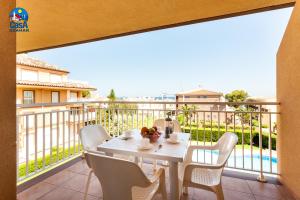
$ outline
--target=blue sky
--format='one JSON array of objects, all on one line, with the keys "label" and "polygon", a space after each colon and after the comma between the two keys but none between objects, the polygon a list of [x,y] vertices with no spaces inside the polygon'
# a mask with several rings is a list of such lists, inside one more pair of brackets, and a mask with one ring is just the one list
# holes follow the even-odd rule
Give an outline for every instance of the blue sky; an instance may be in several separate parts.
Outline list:
[{"label": "blue sky", "polygon": [[79,45],[36,52],[28,54],[69,70],[71,79],[84,80],[97,87],[100,96],[107,96],[110,89],[114,88],[117,96],[156,96],[164,92],[172,94],[177,92],[199,88],[199,84],[203,88],[227,93],[236,89],[244,89],[252,96],[259,96],[272,97],[276,95],[276,53],[292,10],[290,8],[250,15],[184,26],[123,37]]}]

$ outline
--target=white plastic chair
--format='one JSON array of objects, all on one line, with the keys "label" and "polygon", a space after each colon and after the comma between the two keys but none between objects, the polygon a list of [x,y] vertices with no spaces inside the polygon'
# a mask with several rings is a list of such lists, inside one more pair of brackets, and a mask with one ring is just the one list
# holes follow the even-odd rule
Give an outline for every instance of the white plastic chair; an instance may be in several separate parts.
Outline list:
[{"label": "white plastic chair", "polygon": [[[183,175],[183,186],[184,192],[186,195],[188,191],[187,187],[194,187],[211,191],[217,194],[217,200],[223,200],[224,198],[221,182],[222,173],[225,165],[231,153],[238,141],[236,134],[227,132],[223,134],[221,138],[218,141],[216,145],[212,146],[189,146],[186,158],[183,165],[181,172]],[[207,150],[211,150],[218,151],[218,158],[216,164],[208,164],[196,163],[192,161],[193,150],[200,150],[198,149]]]},{"label": "white plastic chair", "polygon": [[[100,125],[90,125],[83,127],[80,131],[80,137],[82,146],[84,151],[95,151],[97,150],[97,146],[104,142],[104,141],[112,139],[111,138],[111,137],[105,129]],[[88,179],[86,185],[84,197],[85,200],[86,198],[90,182],[91,176],[93,171],[91,168],[90,164],[87,159],[86,161],[88,166],[91,169],[88,175]]]},{"label": "white plastic chair", "polygon": [[86,157],[99,181],[100,181],[102,187],[103,197],[104,200],[149,200],[153,198],[156,193],[161,193],[164,200],[167,198],[165,182],[165,170],[162,168],[149,180],[138,165],[132,162],[125,160],[97,154],[90,152],[86,152]]}]

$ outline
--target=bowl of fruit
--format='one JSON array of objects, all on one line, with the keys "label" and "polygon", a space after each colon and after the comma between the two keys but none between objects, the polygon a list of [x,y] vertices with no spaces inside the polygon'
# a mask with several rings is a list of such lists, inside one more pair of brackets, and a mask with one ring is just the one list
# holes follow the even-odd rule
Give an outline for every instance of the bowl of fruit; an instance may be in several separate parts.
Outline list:
[{"label": "bowl of fruit", "polygon": [[141,136],[145,138],[149,138],[151,143],[155,143],[159,138],[161,134],[158,130],[156,126],[154,126],[150,128],[144,127],[141,129]]}]

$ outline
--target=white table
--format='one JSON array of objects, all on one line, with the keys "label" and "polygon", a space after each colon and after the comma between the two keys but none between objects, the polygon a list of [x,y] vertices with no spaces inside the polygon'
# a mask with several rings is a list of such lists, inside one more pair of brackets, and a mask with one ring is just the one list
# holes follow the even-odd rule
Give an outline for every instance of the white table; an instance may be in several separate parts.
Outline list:
[{"label": "white table", "polygon": [[[120,137],[114,138],[98,146],[97,150],[104,152],[108,155],[112,156],[114,154],[118,154],[129,155],[137,157],[151,158],[159,160],[165,160],[169,161],[169,171],[170,185],[171,199],[174,200],[180,199],[179,188],[178,165],[179,162],[183,162],[184,158],[186,154],[190,136],[190,134],[184,133],[180,133],[179,136],[180,144],[170,144],[166,142],[162,135],[158,141],[158,142],[154,143],[154,147],[150,150],[138,150],[138,146],[142,138],[138,130],[134,130],[133,138],[125,140],[121,139]],[[158,149],[159,144],[162,144],[162,148]]]}]

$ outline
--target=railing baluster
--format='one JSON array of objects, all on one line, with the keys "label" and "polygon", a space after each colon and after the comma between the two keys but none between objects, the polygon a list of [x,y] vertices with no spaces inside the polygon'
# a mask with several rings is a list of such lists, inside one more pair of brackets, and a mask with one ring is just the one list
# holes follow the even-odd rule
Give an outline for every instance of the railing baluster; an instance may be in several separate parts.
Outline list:
[{"label": "railing baluster", "polygon": [[260,157],[259,155],[260,161],[260,173],[257,179],[258,181],[262,182],[266,182],[265,178],[263,174],[263,162],[262,153],[263,155],[262,148],[262,107],[260,104],[259,109],[259,151]]},{"label": "railing baluster", "polygon": [[112,133],[111,133],[110,120],[111,115],[110,117],[111,113],[110,109],[108,109],[108,133],[110,134],[114,134]]},{"label": "railing baluster", "polygon": [[122,132],[124,132],[124,109],[122,109]]},{"label": "railing baluster", "polygon": [[119,107],[117,110],[117,131],[118,137],[120,135],[120,131],[119,118]]},{"label": "railing baluster", "polygon": [[63,117],[63,127],[62,125],[63,129],[63,151],[62,158],[65,159],[65,111],[62,111]]},{"label": "railing baluster", "polygon": [[147,110],[147,116],[146,114],[147,118],[147,127],[149,127],[149,110]]},{"label": "railing baluster", "polygon": [[34,133],[34,140],[35,144],[33,145],[35,145],[34,154],[34,171],[37,171],[38,169],[37,161],[38,147],[37,148],[38,142],[38,133],[37,135],[38,129],[38,124],[37,122],[38,118],[36,113],[34,116],[34,128],[35,126]]},{"label": "railing baluster", "polygon": [[[203,125],[204,123],[203,128],[203,137],[204,147],[206,144],[206,119],[205,112],[203,112],[203,121],[204,121]],[[204,154],[204,163],[206,163],[206,155],[205,150],[203,150]]]},{"label": "railing baluster", "polygon": [[[234,111],[234,120],[233,118],[234,123],[234,127],[233,128],[235,134],[236,132],[236,114]],[[236,145],[234,148],[234,166],[236,169]]]},{"label": "railing baluster", "polygon": [[136,128],[139,129],[140,129],[139,122],[139,111],[137,108],[136,113],[136,121],[137,119],[136,125],[137,123]]},{"label": "railing baluster", "polygon": [[272,120],[271,116],[272,117],[270,113],[269,116],[269,151],[270,167],[270,172],[271,174],[273,170],[272,169]]},{"label": "railing baluster", "polygon": [[29,168],[29,115],[26,115],[26,173],[25,171],[26,175],[27,176],[28,176]]},{"label": "railing baluster", "polygon": [[[213,133],[212,128],[213,124],[212,126],[212,112],[210,112],[210,140],[211,144],[210,144],[212,147],[212,139],[213,141],[212,137]],[[213,154],[212,156],[213,153],[211,149],[210,153],[211,157],[211,165],[213,162],[212,163],[213,160]]]},{"label": "railing baluster", "polygon": [[57,122],[57,128],[56,126],[57,130],[57,139],[56,137],[57,143],[57,149],[56,154],[57,152],[56,158],[57,163],[59,159],[59,131],[60,133],[59,126],[60,128],[59,123],[59,113],[61,112],[56,112]]},{"label": "railing baluster", "polygon": [[52,117],[53,119],[52,111],[50,114],[50,159],[49,164],[52,164],[52,144],[53,146],[52,142],[53,138],[52,139],[53,135],[53,122],[52,124],[53,120]]},{"label": "railing baluster", "polygon": [[251,111],[250,116],[250,152],[251,166],[251,170],[253,170],[253,132],[252,134],[253,128],[252,120],[253,116]]},{"label": "railing baluster", "polygon": [[19,158],[20,154],[19,156],[20,144],[20,119],[21,117],[17,115],[16,118],[16,142],[17,140],[16,147],[17,147],[16,152],[16,161],[17,159],[16,164],[16,180],[18,183],[19,177],[19,164],[20,160]]},{"label": "railing baluster", "polygon": [[42,124],[43,128],[43,140],[42,153],[43,167],[44,170],[45,166],[46,163],[45,162],[45,145],[46,147],[45,143],[46,139],[45,136],[46,138],[45,123],[45,118],[46,116],[44,112],[43,114],[43,126]]},{"label": "railing baluster", "polygon": [[217,112],[218,116],[217,120],[218,122],[218,140],[220,137],[220,106],[218,106],[218,114]]},{"label": "railing baluster", "polygon": [[75,155],[76,146],[75,141],[75,122],[76,124],[75,120],[75,116],[77,112],[79,112],[76,108],[75,113],[73,113],[73,155]]},{"label": "railing baluster", "polygon": [[225,108],[225,132],[229,131],[228,130],[227,119],[227,112]]},{"label": "railing baluster", "polygon": [[103,109],[99,108],[99,117],[100,123],[99,124],[103,126],[102,119],[102,110]]},{"label": "railing baluster", "polygon": [[71,111],[68,111],[68,157],[72,156],[71,155],[71,151],[70,147],[71,141]]},{"label": "railing baluster", "polygon": [[144,110],[142,110],[142,127],[144,127]]},{"label": "railing baluster", "polygon": [[[77,127],[77,132],[76,130],[77,138],[77,144],[78,148],[76,149],[78,149],[78,153],[80,153],[80,137],[79,133],[80,129],[81,119],[80,115],[81,111],[79,111],[77,117],[77,122],[78,120]],[[82,115],[83,125],[84,123],[83,113]]]},{"label": "railing baluster", "polygon": [[[244,158],[245,157],[244,152],[244,120],[242,120],[242,162],[243,170],[245,168],[244,161],[245,161]],[[244,115],[242,113],[242,115],[244,119]]]},{"label": "railing baluster", "polygon": [[[197,140],[196,144],[199,145],[199,114],[197,111],[197,127],[196,136]],[[199,160],[198,149],[196,153],[197,153],[197,162],[199,162]]]}]

